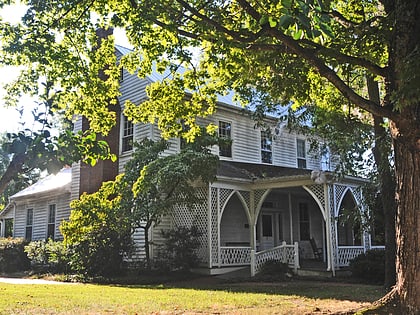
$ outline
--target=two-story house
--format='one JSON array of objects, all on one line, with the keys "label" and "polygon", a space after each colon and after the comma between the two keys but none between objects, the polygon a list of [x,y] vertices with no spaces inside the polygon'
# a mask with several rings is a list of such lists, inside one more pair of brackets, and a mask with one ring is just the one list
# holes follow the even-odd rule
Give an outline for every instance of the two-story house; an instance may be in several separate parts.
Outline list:
[{"label": "two-story house", "polygon": [[[230,139],[230,143],[222,147],[214,146],[211,151],[220,157],[220,163],[215,182],[197,187],[197,191],[207,201],[190,210],[175,204],[173,214],[164,219],[159,226],[153,229],[149,237],[155,243],[159,242],[160,230],[176,226],[187,226],[196,225],[201,231],[199,255],[203,266],[211,273],[216,273],[228,267],[251,265],[251,273],[257,272],[264,262],[272,259],[283,260],[298,270],[303,260],[316,258],[324,264],[325,269],[334,273],[337,268],[348,265],[349,260],[371,247],[370,235],[347,224],[339,224],[340,208],[363,210],[361,185],[366,181],[352,177],[335,177],[329,170],[329,161],[309,151],[309,144],[305,136],[280,128],[274,118],[267,117],[266,123],[272,126],[272,133],[256,127],[253,119],[231,101],[229,95],[218,99],[217,110],[215,114],[202,120],[203,124],[210,123],[216,124],[220,136]],[[110,146],[118,156],[117,164],[106,162],[92,168],[79,163],[72,166],[70,188],[71,200],[79,197],[81,193],[96,191],[102,181],[111,179],[119,172],[123,172],[125,163],[129,160],[133,149],[132,142],[145,138],[160,139],[160,133],[156,126],[151,124],[133,124],[123,116],[122,111],[126,99],[138,104],[146,98],[145,88],[148,84],[164,76],[155,72],[143,79],[124,71],[121,86],[122,95],[119,100],[121,107],[117,126],[110,135]],[[11,197],[11,205],[0,214],[3,236],[7,220],[14,218],[14,235],[35,239],[47,238],[49,231],[51,202],[34,211],[29,197],[19,204],[16,197]],[[137,246],[136,254],[130,258],[135,261],[144,257],[144,235],[138,230],[133,236]],[[181,139],[171,139],[166,155],[180,151]],[[43,232],[29,236],[23,232],[31,222],[34,231],[38,230]],[[75,130],[84,129],[83,120],[75,121]],[[117,54],[121,56],[129,51],[117,45]],[[59,218],[63,218],[57,210],[54,224],[59,225]],[[35,228],[36,221],[42,229]],[[68,208],[62,212],[68,216]]]}]

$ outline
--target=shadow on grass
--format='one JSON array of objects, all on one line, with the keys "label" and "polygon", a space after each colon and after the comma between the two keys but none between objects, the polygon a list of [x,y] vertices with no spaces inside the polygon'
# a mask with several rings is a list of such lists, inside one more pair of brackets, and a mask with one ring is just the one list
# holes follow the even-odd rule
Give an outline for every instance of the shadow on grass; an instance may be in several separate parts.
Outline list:
[{"label": "shadow on grass", "polygon": [[194,274],[184,272],[167,274],[157,273],[141,274],[137,275],[131,274],[124,277],[114,279],[108,282],[99,284],[124,287],[134,289],[138,288],[163,289],[161,290],[177,288],[182,289],[203,290],[222,291],[242,293],[256,293],[278,295],[299,296],[314,299],[330,299],[345,300],[357,302],[374,302],[385,294],[384,289],[378,285],[369,285],[345,281],[348,279],[328,279],[311,280],[295,278],[272,277],[254,278],[247,277],[228,279],[217,276],[201,276]]}]

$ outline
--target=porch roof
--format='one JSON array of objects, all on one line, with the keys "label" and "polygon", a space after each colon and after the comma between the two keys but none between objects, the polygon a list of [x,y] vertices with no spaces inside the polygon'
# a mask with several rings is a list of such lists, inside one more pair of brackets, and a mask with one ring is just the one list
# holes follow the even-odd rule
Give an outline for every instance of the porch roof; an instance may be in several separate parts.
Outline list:
[{"label": "porch roof", "polygon": [[305,177],[309,179],[311,178],[311,170],[305,169],[285,167],[272,165],[237,162],[223,160],[219,160],[219,166],[217,172],[217,177],[224,177],[233,178],[252,181],[256,180],[265,179],[270,179],[286,177],[298,177],[300,178]]}]

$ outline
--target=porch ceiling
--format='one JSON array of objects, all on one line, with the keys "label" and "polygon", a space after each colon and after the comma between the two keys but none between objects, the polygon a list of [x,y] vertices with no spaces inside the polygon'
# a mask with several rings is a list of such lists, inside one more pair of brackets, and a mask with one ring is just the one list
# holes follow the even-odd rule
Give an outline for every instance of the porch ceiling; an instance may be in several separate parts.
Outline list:
[{"label": "porch ceiling", "polygon": [[252,181],[261,180],[285,178],[289,178],[294,177],[298,178],[307,177],[309,180],[311,175],[311,170],[306,169],[292,168],[271,165],[236,162],[221,160],[217,171],[217,177],[225,177],[235,179],[239,179]]}]

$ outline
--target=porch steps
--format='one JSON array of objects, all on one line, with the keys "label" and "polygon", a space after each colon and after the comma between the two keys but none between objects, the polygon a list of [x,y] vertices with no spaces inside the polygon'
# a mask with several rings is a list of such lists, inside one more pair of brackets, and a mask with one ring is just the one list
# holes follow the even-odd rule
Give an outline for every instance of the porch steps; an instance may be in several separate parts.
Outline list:
[{"label": "porch steps", "polygon": [[[323,270],[309,269],[298,269],[297,271],[297,275],[298,277],[307,278],[312,278],[316,279],[325,278],[333,278],[333,274],[332,271]],[[349,270],[343,269],[342,270],[338,269],[340,270],[335,270],[335,277],[343,278],[351,276],[351,272]]]},{"label": "porch steps", "polygon": [[250,277],[251,274],[249,266],[238,266],[236,267],[231,267],[211,268],[213,269],[205,268],[198,268],[192,269],[192,272],[199,274],[219,276],[225,278],[229,278]]}]

